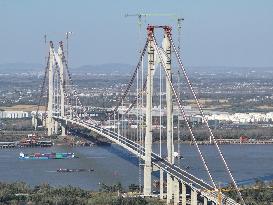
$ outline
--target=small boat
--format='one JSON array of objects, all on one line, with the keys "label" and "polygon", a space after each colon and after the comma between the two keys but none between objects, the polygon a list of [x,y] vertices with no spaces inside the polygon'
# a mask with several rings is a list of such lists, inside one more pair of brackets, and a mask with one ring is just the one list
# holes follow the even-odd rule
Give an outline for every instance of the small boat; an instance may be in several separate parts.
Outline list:
[{"label": "small boat", "polygon": [[61,172],[65,173],[70,172],[91,172],[95,170],[93,169],[71,169],[61,168],[57,170],[57,172]]},{"label": "small boat", "polygon": [[185,158],[181,155],[176,157],[179,159],[183,159]]},{"label": "small boat", "polygon": [[74,170],[72,169],[63,169],[61,168],[56,171],[58,172],[74,172]]},{"label": "small boat", "polygon": [[176,152],[173,153],[174,158],[179,159],[184,159],[184,158],[180,153]]},{"label": "small boat", "polygon": [[44,160],[51,159],[68,159],[77,158],[74,153],[40,153],[24,154],[22,151],[19,155],[19,159],[46,159]]}]

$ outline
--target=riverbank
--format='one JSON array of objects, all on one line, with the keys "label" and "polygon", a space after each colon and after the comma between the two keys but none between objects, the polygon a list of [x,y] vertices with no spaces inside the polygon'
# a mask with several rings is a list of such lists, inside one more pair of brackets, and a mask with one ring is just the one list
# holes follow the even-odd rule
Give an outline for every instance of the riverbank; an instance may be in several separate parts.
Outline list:
[{"label": "riverbank", "polygon": [[161,205],[165,204],[157,199],[146,199],[139,197],[129,197],[124,194],[124,190],[122,186],[118,184],[112,186],[108,186],[104,185],[99,192],[88,191],[75,187],[70,186],[62,187],[54,187],[44,184],[39,186],[31,187],[25,183],[19,182],[14,183],[0,183],[0,192],[1,204],[28,204],[51,205],[51,204],[58,205],[64,204],[69,205],[118,205],[122,204],[139,205]]},{"label": "riverbank", "polygon": [[68,135],[64,137],[62,136],[55,136],[51,137],[45,136],[42,137],[37,134],[29,134],[25,136],[21,136],[20,140],[14,141],[0,141],[0,149],[3,148],[16,148],[37,147],[50,147],[55,145],[60,146],[75,146],[80,147],[89,146],[89,147],[94,145],[96,144],[92,142],[81,138],[76,136]]}]

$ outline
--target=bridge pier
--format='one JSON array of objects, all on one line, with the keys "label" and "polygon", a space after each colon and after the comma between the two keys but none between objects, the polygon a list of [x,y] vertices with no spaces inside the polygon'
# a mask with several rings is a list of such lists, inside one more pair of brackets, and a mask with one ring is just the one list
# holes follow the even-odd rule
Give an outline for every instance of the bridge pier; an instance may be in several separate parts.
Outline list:
[{"label": "bridge pier", "polygon": [[160,168],[160,179],[159,184],[160,182],[160,199],[163,200],[164,196],[164,174],[163,169]]},{"label": "bridge pier", "polygon": [[47,127],[46,122],[46,118],[44,117],[42,117],[42,123],[43,127]]},{"label": "bridge pier", "polygon": [[58,121],[54,120],[54,134],[58,134],[59,126],[59,125]]},{"label": "bridge pier", "polygon": [[197,191],[195,189],[191,189],[191,205],[197,205]]},{"label": "bridge pier", "polygon": [[66,136],[66,128],[62,123],[61,126],[61,136]]},{"label": "bridge pier", "polygon": [[174,187],[173,185],[174,191],[173,189],[174,195],[174,205],[179,205],[180,199],[180,183],[175,177],[174,182]]},{"label": "bridge pier", "polygon": [[205,196],[203,202],[204,205],[208,205],[208,200]]},{"label": "bridge pier", "polygon": [[47,124],[46,122],[47,127],[47,131],[48,135],[49,136],[53,135],[55,133],[54,124],[53,118],[48,117],[47,120]]},{"label": "bridge pier", "polygon": [[167,172],[167,204],[172,204],[173,202],[174,184],[173,181],[173,177],[169,174]]},{"label": "bridge pier", "polygon": [[186,188],[186,184],[182,182],[181,185],[182,186],[181,189],[182,189],[181,198],[182,204],[181,202],[182,205],[186,205],[186,190],[187,192]]},{"label": "bridge pier", "polygon": [[32,116],[32,125],[36,131],[37,128],[37,121],[38,123],[37,117],[34,113]]},{"label": "bridge pier", "polygon": [[151,183],[152,185],[151,175],[152,171],[152,167],[148,165],[144,165],[144,188],[143,192],[144,196],[151,196],[152,192],[152,188]]}]

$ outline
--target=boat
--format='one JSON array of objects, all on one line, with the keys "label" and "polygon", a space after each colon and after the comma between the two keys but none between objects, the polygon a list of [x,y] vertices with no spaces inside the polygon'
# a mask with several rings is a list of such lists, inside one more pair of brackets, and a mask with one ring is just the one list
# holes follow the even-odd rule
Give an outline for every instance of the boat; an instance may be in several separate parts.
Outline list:
[{"label": "boat", "polygon": [[184,158],[180,153],[176,152],[173,153],[174,158],[179,159],[184,159]]},{"label": "boat", "polygon": [[40,153],[24,154],[22,151],[19,155],[19,159],[46,159],[44,160],[51,159],[69,159],[76,158],[75,154],[73,153]]},{"label": "boat", "polygon": [[73,169],[61,168],[57,170],[57,172],[61,172],[65,173],[70,172],[91,172],[95,170],[93,169]]}]

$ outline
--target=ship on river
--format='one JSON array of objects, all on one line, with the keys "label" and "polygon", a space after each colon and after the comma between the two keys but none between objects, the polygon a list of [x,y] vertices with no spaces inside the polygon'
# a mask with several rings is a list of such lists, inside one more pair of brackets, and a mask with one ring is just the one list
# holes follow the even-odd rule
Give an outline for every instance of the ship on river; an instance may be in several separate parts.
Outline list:
[{"label": "ship on river", "polygon": [[22,151],[19,155],[19,159],[46,159],[44,160],[51,159],[69,159],[76,158],[75,154],[73,153],[40,153],[24,154]]}]

